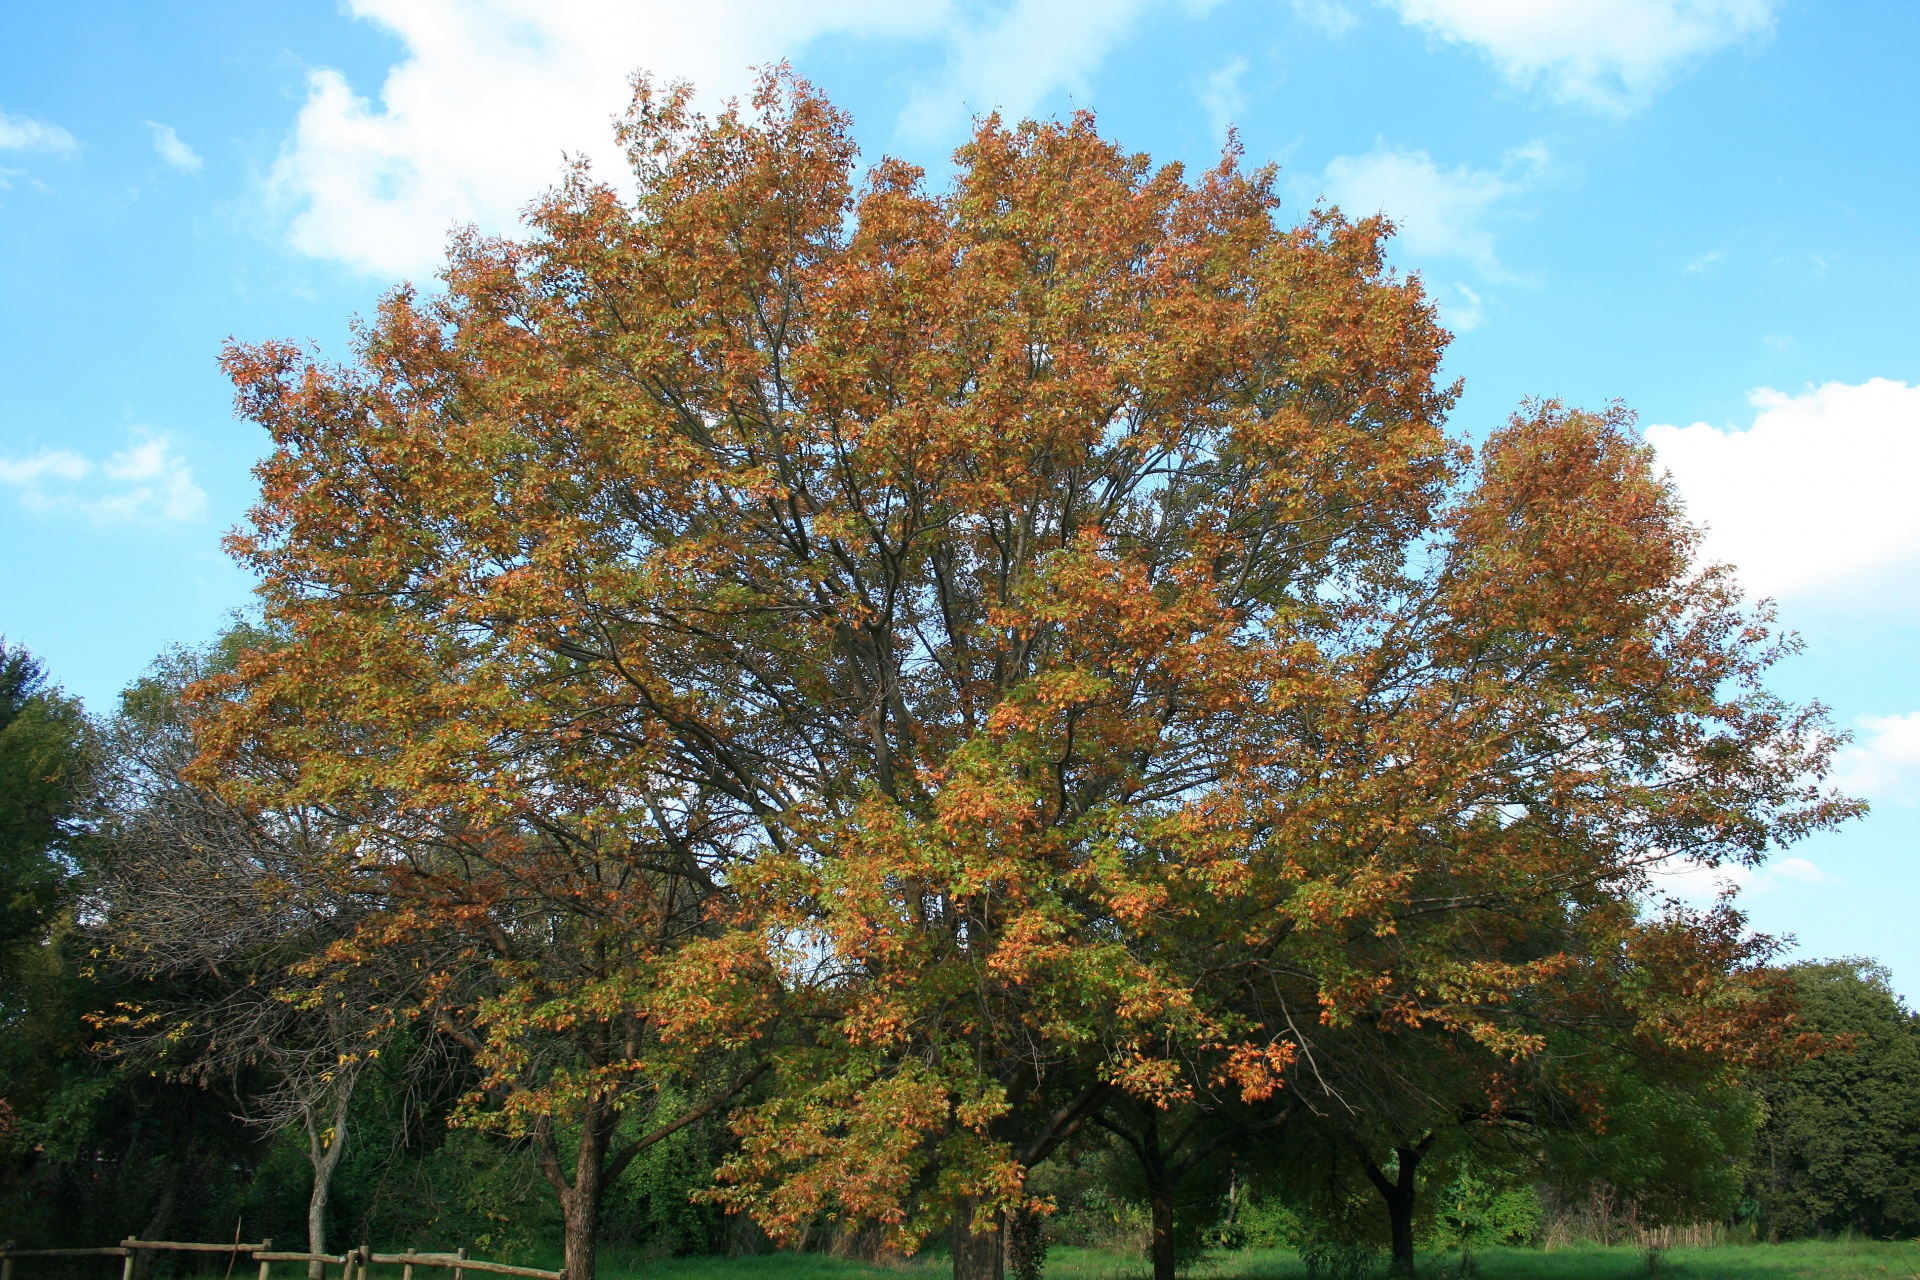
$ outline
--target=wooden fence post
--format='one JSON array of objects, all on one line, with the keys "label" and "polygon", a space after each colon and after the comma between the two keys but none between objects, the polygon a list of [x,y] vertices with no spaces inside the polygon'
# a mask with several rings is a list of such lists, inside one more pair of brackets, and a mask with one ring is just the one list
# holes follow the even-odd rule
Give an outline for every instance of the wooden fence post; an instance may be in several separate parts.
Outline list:
[{"label": "wooden fence post", "polygon": [[367,1280],[371,1273],[371,1249],[369,1244],[363,1242],[358,1251],[359,1257],[359,1272],[360,1280]]},{"label": "wooden fence post", "polygon": [[135,1268],[135,1262],[139,1252],[134,1246],[137,1242],[133,1237],[122,1241],[122,1246],[128,1250],[123,1267],[122,1280],[132,1280]]},{"label": "wooden fence post", "polygon": [[[258,1280],[269,1280],[269,1275],[271,1264],[269,1260],[261,1259],[259,1269]],[[271,1252],[273,1242],[271,1238],[262,1240],[261,1253]]]},{"label": "wooden fence post", "polygon": [[[406,1250],[409,1260],[403,1265],[403,1280],[413,1280],[413,1264],[411,1260],[416,1251],[414,1248],[410,1247]],[[6,1280],[6,1278],[0,1278],[0,1280]]]},{"label": "wooden fence post", "polygon": [[[464,1269],[456,1265],[453,1272],[453,1280],[464,1280]],[[464,1259],[468,1256],[466,1247],[461,1247],[457,1252],[458,1259]]]},{"label": "wooden fence post", "polygon": [[0,1260],[0,1280],[12,1280],[13,1259],[10,1255],[15,1242],[10,1239],[5,1242],[0,1252],[4,1252],[9,1255]]}]

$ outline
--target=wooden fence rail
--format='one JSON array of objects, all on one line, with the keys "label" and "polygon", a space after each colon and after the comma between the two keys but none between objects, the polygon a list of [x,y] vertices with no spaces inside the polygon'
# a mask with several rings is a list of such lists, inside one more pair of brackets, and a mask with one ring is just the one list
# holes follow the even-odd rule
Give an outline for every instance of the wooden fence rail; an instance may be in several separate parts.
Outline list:
[{"label": "wooden fence rail", "polygon": [[532,1280],[561,1280],[565,1272],[512,1265],[467,1257],[465,1248],[452,1253],[421,1253],[411,1249],[401,1253],[375,1253],[365,1245],[338,1255],[273,1250],[271,1239],[256,1243],[217,1244],[196,1242],[150,1241],[128,1238],[115,1247],[26,1250],[14,1250],[10,1240],[0,1250],[0,1280],[13,1280],[13,1265],[15,1258],[52,1257],[123,1257],[122,1280],[131,1280],[137,1255],[143,1250],[230,1254],[237,1261],[242,1254],[259,1264],[257,1280],[270,1280],[271,1265],[276,1262],[320,1263],[323,1271],[327,1264],[342,1267],[339,1280],[367,1280],[373,1265],[397,1265],[403,1267],[403,1280],[414,1280],[414,1267],[453,1270],[453,1280],[464,1280],[464,1272],[475,1272],[528,1278]]},{"label": "wooden fence rail", "polygon": [[410,1250],[402,1254],[368,1254],[368,1260],[374,1265],[403,1265],[403,1280],[412,1280],[412,1267],[423,1266],[454,1269],[457,1278],[463,1271],[476,1271],[488,1273],[532,1278],[536,1280],[561,1280],[564,1271],[531,1268],[469,1258],[463,1250],[455,1254],[438,1254],[420,1253]]}]

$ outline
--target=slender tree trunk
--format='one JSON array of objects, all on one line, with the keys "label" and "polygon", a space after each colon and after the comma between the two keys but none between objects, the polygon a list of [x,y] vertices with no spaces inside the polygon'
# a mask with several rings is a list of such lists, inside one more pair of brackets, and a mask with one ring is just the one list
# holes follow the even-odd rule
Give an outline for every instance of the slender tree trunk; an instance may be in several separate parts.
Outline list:
[{"label": "slender tree trunk", "polygon": [[1173,1230],[1173,1188],[1165,1176],[1152,1176],[1149,1182],[1149,1196],[1151,1212],[1153,1280],[1175,1280],[1175,1256]]},{"label": "slender tree trunk", "polygon": [[1156,1110],[1148,1106],[1145,1111],[1137,1153],[1141,1160],[1149,1197],[1151,1222],[1151,1257],[1154,1280],[1175,1280],[1175,1258],[1173,1228],[1173,1196],[1177,1179],[1160,1141],[1159,1118]]},{"label": "slender tree trunk", "polygon": [[559,1147],[550,1118],[537,1122],[534,1132],[538,1162],[559,1198],[563,1213],[565,1252],[565,1280],[593,1280],[596,1264],[598,1218],[606,1185],[616,1180],[634,1156],[712,1113],[743,1090],[769,1068],[764,1060],[705,1102],[629,1144],[615,1154],[612,1149],[620,1118],[612,1097],[594,1098],[586,1106],[571,1180],[561,1168]]},{"label": "slender tree trunk", "polygon": [[1365,1172],[1382,1196],[1389,1215],[1393,1275],[1413,1278],[1416,1274],[1413,1226],[1416,1204],[1417,1168],[1430,1143],[1429,1137],[1416,1144],[1398,1146],[1396,1150],[1398,1168],[1394,1179],[1389,1180],[1370,1157],[1366,1157]]},{"label": "slender tree trunk", "polygon": [[1004,1280],[1003,1224],[998,1214],[987,1217],[977,1212],[975,1202],[970,1198],[961,1200],[954,1211],[950,1238],[953,1280]]},{"label": "slender tree trunk", "polygon": [[1404,1191],[1396,1190],[1397,1194],[1390,1196],[1388,1202],[1393,1270],[1397,1274],[1412,1278],[1416,1273],[1413,1227],[1414,1196],[1410,1188]]},{"label": "slender tree trunk", "polygon": [[[186,1175],[186,1169],[169,1170],[162,1185],[158,1200],[141,1233],[144,1239],[165,1239],[177,1205],[180,1186]],[[136,1250],[134,1260],[133,1275],[136,1280],[148,1280],[156,1263],[156,1252],[152,1250]]]},{"label": "slender tree trunk", "polygon": [[[336,1079],[331,1130],[324,1135],[317,1126],[317,1118],[310,1108],[305,1114],[313,1176],[307,1215],[308,1253],[326,1253],[326,1220],[330,1197],[331,1182],[346,1147],[353,1082],[351,1075]],[[308,1266],[308,1280],[324,1280],[324,1263],[310,1262]]]}]

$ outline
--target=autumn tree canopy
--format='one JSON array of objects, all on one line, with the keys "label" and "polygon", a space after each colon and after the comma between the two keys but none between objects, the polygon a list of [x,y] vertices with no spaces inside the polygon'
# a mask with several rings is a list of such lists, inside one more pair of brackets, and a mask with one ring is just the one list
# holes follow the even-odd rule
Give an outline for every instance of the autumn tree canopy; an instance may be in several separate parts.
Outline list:
[{"label": "autumn tree canopy", "polygon": [[[979,124],[943,190],[898,160],[859,170],[847,119],[804,82],[771,72],[750,105],[709,120],[642,79],[622,131],[635,182],[607,184],[582,168],[531,210],[526,239],[457,238],[438,295],[392,294],[344,367],[276,342],[228,351],[243,412],[273,434],[252,527],[234,540],[287,644],[252,655],[212,701],[204,775],[244,756],[253,800],[323,808],[389,896],[363,947],[421,946],[436,977],[409,1011],[466,1040],[489,1075],[471,1118],[534,1135],[578,1134],[571,1174],[546,1161],[567,1209],[569,1275],[591,1275],[593,1212],[620,1109],[678,1080],[700,1098],[747,1098],[717,1196],[785,1237],[826,1213],[912,1244],[949,1225],[960,1275],[997,1274],[1001,1216],[1030,1210],[1024,1173],[1115,1102],[1369,1108],[1354,1140],[1410,1145],[1544,1049],[1542,1026],[1577,1008],[1702,1054],[1746,1051],[1760,995],[1676,918],[1666,956],[1699,980],[1682,992],[1649,983],[1639,895],[1659,858],[1744,859],[1846,810],[1806,782],[1826,761],[1817,712],[1778,704],[1758,682],[1777,645],[1722,571],[1693,566],[1694,536],[1622,416],[1530,406],[1475,460],[1442,426],[1456,394],[1436,373],[1446,338],[1419,284],[1384,265],[1385,223],[1321,210],[1283,222],[1269,169],[1155,167],[1098,136],[1093,120]],[[1458,1086],[1366,1090],[1406,1051]]]}]

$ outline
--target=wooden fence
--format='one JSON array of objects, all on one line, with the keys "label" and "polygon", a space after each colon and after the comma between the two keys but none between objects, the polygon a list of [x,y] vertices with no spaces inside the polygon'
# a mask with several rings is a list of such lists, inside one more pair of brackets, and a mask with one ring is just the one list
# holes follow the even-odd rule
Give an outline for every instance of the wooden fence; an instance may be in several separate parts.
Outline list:
[{"label": "wooden fence", "polygon": [[257,1280],[270,1280],[274,1262],[319,1263],[324,1280],[326,1266],[341,1267],[340,1280],[367,1280],[374,1265],[402,1267],[403,1280],[414,1280],[415,1267],[452,1270],[454,1280],[464,1280],[467,1271],[530,1278],[534,1280],[561,1280],[562,1271],[523,1267],[468,1257],[465,1248],[453,1253],[423,1253],[410,1249],[402,1253],[375,1253],[366,1245],[339,1255],[272,1250],[272,1242],[217,1244],[193,1242],[150,1241],[128,1238],[115,1247],[64,1249],[15,1250],[9,1240],[0,1251],[0,1280],[13,1280],[14,1260],[24,1258],[118,1257],[124,1259],[121,1280],[132,1280],[136,1258],[142,1251],[166,1251],[225,1254],[231,1259],[228,1269],[243,1256],[259,1265]]}]

